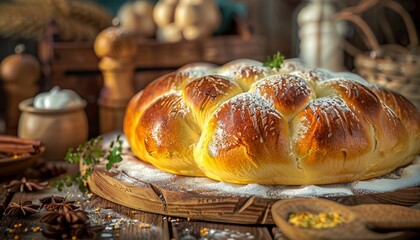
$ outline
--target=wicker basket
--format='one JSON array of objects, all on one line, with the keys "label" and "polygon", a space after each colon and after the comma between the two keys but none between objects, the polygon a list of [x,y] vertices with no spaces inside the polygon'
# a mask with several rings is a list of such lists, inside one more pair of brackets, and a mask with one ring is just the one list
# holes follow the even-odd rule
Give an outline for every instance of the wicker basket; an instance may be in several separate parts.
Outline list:
[{"label": "wicker basket", "polygon": [[[407,98],[420,110],[420,57],[417,34],[413,23],[409,15],[399,3],[391,1],[364,0],[358,6],[344,10],[337,15],[337,20],[346,20],[351,22],[357,26],[363,34],[363,38],[367,46],[371,48],[370,52],[362,52],[346,43],[346,46],[352,49],[347,51],[355,56],[355,71],[367,80],[395,91],[403,95]],[[383,6],[396,12],[403,20],[405,24],[410,42],[409,46],[405,47],[393,44],[385,45],[379,45],[377,40],[372,31],[366,23],[358,14],[378,4],[383,4]]]}]

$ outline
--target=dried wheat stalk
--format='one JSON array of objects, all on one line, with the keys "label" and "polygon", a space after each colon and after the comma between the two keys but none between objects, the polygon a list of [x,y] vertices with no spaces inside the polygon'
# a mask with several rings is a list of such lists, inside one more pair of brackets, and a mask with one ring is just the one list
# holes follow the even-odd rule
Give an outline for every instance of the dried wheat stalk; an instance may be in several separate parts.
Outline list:
[{"label": "dried wheat stalk", "polygon": [[82,40],[93,39],[97,33],[111,24],[111,16],[105,9],[93,3],[79,0],[13,0],[9,1],[0,2],[0,35],[6,37],[39,39],[43,36],[46,25],[53,20],[57,22],[58,30],[57,30],[61,40]]}]

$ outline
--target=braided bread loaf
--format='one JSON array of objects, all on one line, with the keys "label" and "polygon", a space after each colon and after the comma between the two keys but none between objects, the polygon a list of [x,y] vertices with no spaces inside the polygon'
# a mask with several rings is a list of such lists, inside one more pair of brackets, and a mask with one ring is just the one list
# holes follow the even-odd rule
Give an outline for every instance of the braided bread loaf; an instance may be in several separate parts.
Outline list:
[{"label": "braided bread loaf", "polygon": [[334,73],[319,69],[307,69],[292,61],[286,62],[280,70],[274,70],[252,60],[238,60],[219,67],[209,64],[192,64],[157,79],[132,98],[127,108],[124,125],[124,132],[133,152],[142,160],[150,163],[163,171],[188,176],[204,176],[221,181],[244,184],[250,183],[295,185],[300,184],[320,184],[346,182],[370,178],[382,175],[411,162],[420,151],[420,112],[402,96],[383,88],[372,85],[356,75],[349,73]]}]

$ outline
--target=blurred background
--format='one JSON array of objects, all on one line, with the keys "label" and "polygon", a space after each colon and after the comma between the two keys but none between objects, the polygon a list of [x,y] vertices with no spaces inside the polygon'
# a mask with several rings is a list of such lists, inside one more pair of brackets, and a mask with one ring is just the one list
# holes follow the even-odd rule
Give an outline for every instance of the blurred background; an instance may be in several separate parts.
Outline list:
[{"label": "blurred background", "polygon": [[[14,69],[14,75],[2,75],[0,83],[0,133],[17,135],[17,123],[20,111],[10,102],[24,99],[49,90],[54,86],[73,90],[87,101],[86,113],[89,124],[89,137],[101,134],[99,102],[104,86],[104,72],[133,71],[134,76],[115,76],[132,80],[135,92],[142,89],[155,78],[192,62],[211,62],[220,65],[237,58],[250,58],[262,61],[277,52],[281,52],[286,58],[308,57],[307,62],[312,64],[310,57],[316,57],[315,67],[330,68],[321,61],[335,62],[334,70],[356,71],[355,56],[377,49],[369,43],[369,37],[352,22],[345,19],[350,13],[361,19],[372,32],[379,45],[392,44],[404,47],[409,46],[406,50],[393,51],[405,55],[418,54],[417,44],[411,39],[406,27],[407,23],[401,15],[386,7],[389,1],[323,0],[157,0],[120,1],[94,0],[1,0],[0,5],[0,59],[3,71]],[[420,24],[420,2],[416,0],[395,0],[398,5],[402,7],[412,21],[414,30],[418,32]],[[36,61],[28,60],[5,61],[8,57],[23,54],[33,56]],[[99,33],[113,26],[124,33],[112,32],[98,38]],[[346,9],[343,22],[331,17]],[[323,44],[337,47],[326,50],[321,48]],[[304,56],[316,47],[315,54]],[[407,61],[416,62],[416,58],[410,57]],[[106,58],[108,64],[99,65]],[[409,96],[419,96],[418,91]],[[391,60],[397,60],[391,53]]]}]

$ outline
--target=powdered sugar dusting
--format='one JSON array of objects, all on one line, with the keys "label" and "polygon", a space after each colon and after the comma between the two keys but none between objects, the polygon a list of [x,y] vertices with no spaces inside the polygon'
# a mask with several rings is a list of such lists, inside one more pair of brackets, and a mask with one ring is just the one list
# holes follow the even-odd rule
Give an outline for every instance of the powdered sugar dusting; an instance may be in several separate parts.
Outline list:
[{"label": "powdered sugar dusting", "polygon": [[279,70],[280,73],[285,73],[287,74],[296,71],[301,70],[306,68],[302,62],[298,58],[294,58],[292,59],[288,59],[284,60],[283,64],[282,64],[280,69]]},{"label": "powdered sugar dusting", "polygon": [[334,132],[331,126],[333,123],[333,121],[339,124],[333,124],[336,126],[340,126],[342,132],[352,131],[350,130],[352,129],[347,127],[351,126],[356,127],[360,129],[362,127],[360,122],[356,115],[352,111],[346,103],[340,98],[335,97],[331,98],[324,97],[312,100],[305,111],[312,111],[312,115],[316,116],[317,121],[328,124],[327,125],[329,133]]},{"label": "powdered sugar dusting", "polygon": [[358,75],[353,73],[347,72],[339,72],[337,73],[333,73],[333,78],[344,79],[349,80],[360,83],[361,84],[367,86],[371,86],[371,83],[368,82],[364,79]]},{"label": "powdered sugar dusting", "polygon": [[[263,114],[268,112],[269,111],[273,111],[274,109],[273,105],[267,101],[259,95],[254,93],[244,93],[237,95],[232,98],[225,103],[229,105],[231,109],[231,111],[235,111],[239,110],[239,111],[244,113],[247,111],[255,112],[257,109],[263,113]],[[218,114],[218,112],[215,113]]]},{"label": "powdered sugar dusting", "polygon": [[361,181],[355,182],[353,186],[352,186],[355,190],[363,192],[379,192],[394,191],[402,188],[406,188],[414,186],[418,186],[420,183],[420,157],[417,157],[412,164],[406,167],[399,170],[393,172],[393,174],[388,174],[387,177],[389,178],[376,178],[371,180]]},{"label": "powdered sugar dusting", "polygon": [[307,68],[309,69],[303,69],[290,73],[290,74],[298,76],[304,79],[310,83],[312,84],[311,82],[315,83],[320,82],[333,78],[334,76],[333,72],[323,69],[313,69]]},{"label": "powdered sugar dusting", "polygon": [[[215,131],[212,140],[209,145],[209,151],[212,157],[216,157],[220,155],[219,151],[228,149],[233,146],[238,146],[238,142],[239,140],[237,136],[240,136],[240,132],[231,133],[225,126],[226,121],[246,121],[250,116],[252,123],[252,128],[257,133],[255,137],[258,137],[261,144],[264,140],[263,133],[269,134],[269,131],[264,131],[264,129],[270,130],[273,127],[269,125],[273,122],[267,123],[268,115],[275,116],[281,118],[280,114],[272,107],[274,106],[258,95],[251,93],[242,93],[232,98],[226,102],[215,112],[213,117],[217,119],[221,119],[221,113],[229,117],[222,117],[223,121],[217,121],[217,126],[215,126]],[[226,109],[229,110],[227,114],[225,113]],[[246,129],[241,129],[241,131],[246,131]],[[239,114],[240,118],[237,117]]]},{"label": "powdered sugar dusting", "polygon": [[[173,180],[176,176],[176,175],[168,173],[165,172],[158,169],[152,165],[151,164],[140,162],[143,164],[138,164],[139,160],[133,156],[129,155],[124,155],[124,161],[118,166],[118,170],[125,173],[128,176],[133,176],[135,179],[142,180],[150,179],[154,182],[169,181]],[[135,177],[139,174],[137,173],[142,173],[140,177]]]},{"label": "powdered sugar dusting", "polygon": [[262,66],[244,65],[237,65],[239,66],[235,66],[231,67],[230,72],[229,70],[229,75],[236,79],[236,78],[247,77],[254,75],[261,77],[262,76],[266,76],[271,72],[270,69]]},{"label": "powdered sugar dusting", "polygon": [[[311,90],[308,84],[301,78],[293,75],[287,74],[283,74],[279,75],[275,75],[267,77],[256,83],[251,89],[251,91],[263,96],[266,95],[260,90],[265,89],[270,89],[270,94],[274,89],[274,96],[278,99],[286,99],[292,96],[296,98],[298,96],[310,96],[314,95]],[[267,99],[272,103],[276,99],[270,98],[272,99]]]},{"label": "powdered sugar dusting", "polygon": [[206,94],[201,87],[202,86],[204,82],[211,85],[211,89],[218,95],[227,95],[229,94],[225,91],[227,90],[231,90],[233,88],[224,80],[228,80],[226,79],[216,75],[209,75],[196,80],[198,81],[193,89],[194,90],[193,95],[199,95]]},{"label": "powdered sugar dusting", "polygon": [[193,80],[198,78],[201,77],[215,73],[213,69],[203,68],[189,68],[187,69],[186,69],[178,71],[177,75],[180,77],[187,77]]},{"label": "powdered sugar dusting", "polygon": [[177,92],[172,92],[169,94],[165,95],[156,101],[155,100],[155,104],[159,104],[159,107],[163,109],[168,109],[172,110],[169,113],[171,117],[175,117],[180,114],[182,118],[183,117],[187,115],[190,111],[182,97],[181,93]]},{"label": "powdered sugar dusting", "polygon": [[214,70],[213,69],[196,67],[194,68],[189,68],[183,69],[178,71],[176,75],[176,85],[180,88],[181,88],[189,83],[194,80],[208,75],[214,74]]},{"label": "powdered sugar dusting", "polygon": [[250,65],[246,63],[238,63],[225,68],[223,67],[219,69],[219,74],[227,77],[232,79],[238,83],[247,90],[251,84],[260,80],[265,77],[272,75],[275,72],[271,69],[263,66],[255,65]]},{"label": "powdered sugar dusting", "polygon": [[226,140],[228,135],[224,126],[224,122],[218,120],[217,125],[218,125],[215,131],[213,140],[209,145],[209,152],[212,157],[218,157],[219,155],[219,149],[225,149],[229,147],[231,145],[236,145],[238,141],[228,141]]},{"label": "powdered sugar dusting", "polygon": [[297,187],[284,189],[281,193],[277,193],[280,195],[284,198],[288,198],[306,196],[329,196],[333,197],[342,196],[346,196],[353,195],[353,191],[344,184],[340,184],[338,185],[329,185],[319,186],[313,185]]},{"label": "powdered sugar dusting", "polygon": [[420,185],[420,156],[410,165],[396,170],[390,174],[369,180],[359,181],[349,183],[318,185],[286,186],[282,185],[236,184],[228,183],[217,181],[204,177],[192,177],[180,176],[164,172],[157,169],[153,166],[128,155],[124,155],[124,159],[115,170],[121,173],[115,177],[121,181],[140,186],[147,186],[148,183],[152,183],[169,190],[180,192],[184,192],[199,193],[204,195],[217,196],[233,196],[248,197],[252,196],[262,198],[274,199],[298,197],[332,197],[347,196],[385,192],[416,186]]}]

